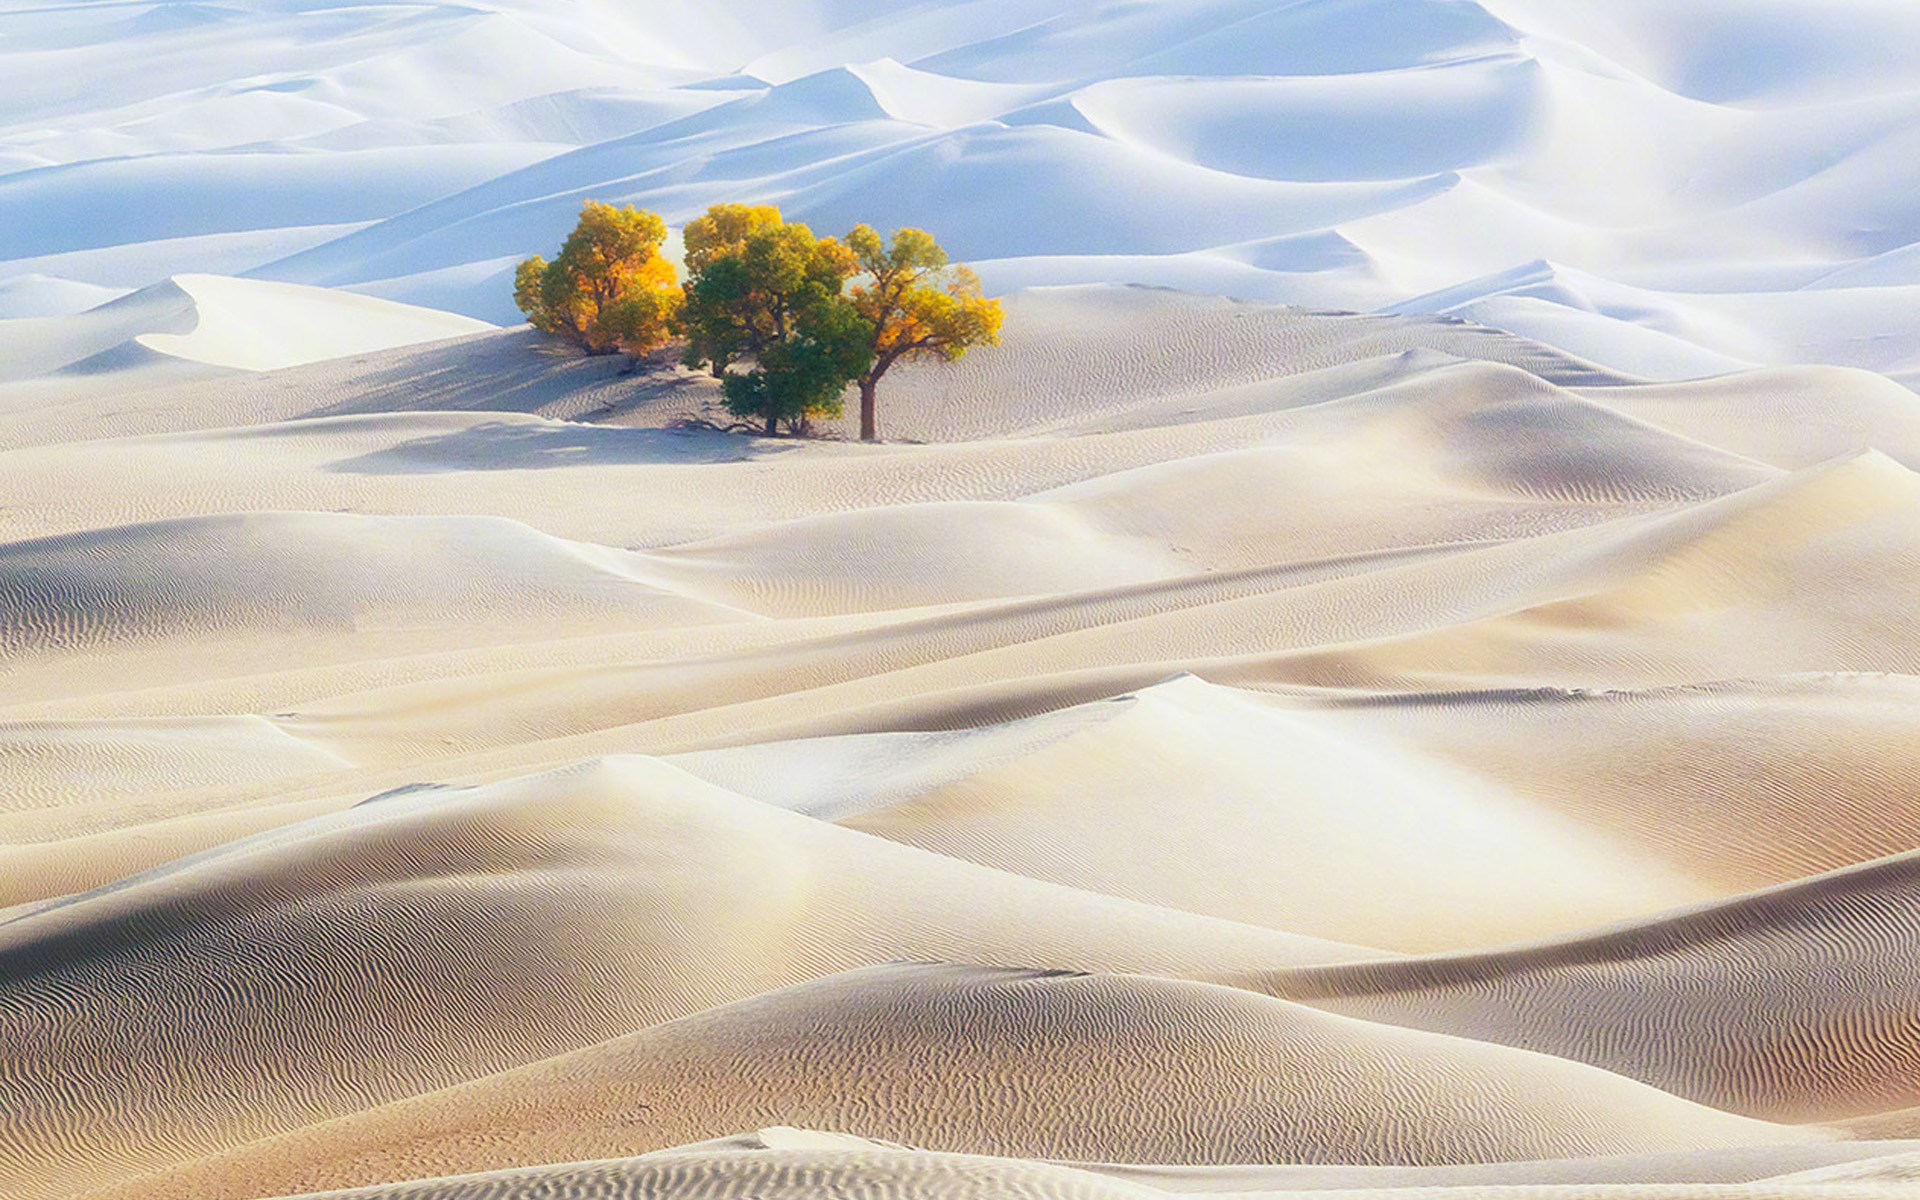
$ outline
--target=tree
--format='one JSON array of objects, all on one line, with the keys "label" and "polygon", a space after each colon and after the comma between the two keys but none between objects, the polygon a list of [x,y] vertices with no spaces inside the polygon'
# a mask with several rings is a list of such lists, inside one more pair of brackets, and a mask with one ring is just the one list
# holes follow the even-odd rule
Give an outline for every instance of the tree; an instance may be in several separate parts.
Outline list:
[{"label": "tree", "polygon": [[836,240],[816,238],[805,225],[785,223],[775,207],[726,204],[712,206],[704,216],[689,223],[684,232],[689,281],[682,322],[688,341],[686,360],[692,367],[708,366],[716,377],[723,377],[731,364],[743,358],[757,358],[766,347],[790,336],[797,313],[843,291],[845,279],[855,269],[851,255]]},{"label": "tree", "polygon": [[[844,294],[846,279],[856,267],[850,251],[832,238],[818,238],[803,224],[784,222],[774,208],[717,205],[687,227],[689,279],[682,316],[689,366],[707,366],[722,382],[729,409],[737,415],[761,420],[770,434],[783,422],[793,429],[812,416],[839,414],[840,394],[865,368],[870,331]],[[750,370],[735,374],[730,367],[751,360]]]},{"label": "tree", "polygon": [[665,224],[656,213],[587,200],[577,224],[552,263],[537,255],[517,265],[514,300],[535,328],[560,336],[593,354],[646,353],[664,344],[675,326],[683,298],[674,267],[659,252],[667,234]]},{"label": "tree", "polygon": [[817,307],[805,310],[793,324],[788,335],[765,346],[758,354],[754,369],[744,374],[727,374],[721,382],[728,410],[736,415],[762,420],[770,436],[779,424],[800,432],[812,417],[841,415],[841,395],[868,364],[869,329],[844,298],[836,296]]},{"label": "tree", "polygon": [[971,347],[997,345],[1004,314],[999,300],[983,297],[978,276],[964,265],[950,264],[946,253],[926,231],[907,227],[896,231],[888,244],[870,227],[862,224],[849,233],[845,241],[864,280],[854,283],[849,300],[869,329],[869,363],[859,375],[861,440],[877,439],[876,398],[879,381],[896,362],[918,358],[956,361]]}]

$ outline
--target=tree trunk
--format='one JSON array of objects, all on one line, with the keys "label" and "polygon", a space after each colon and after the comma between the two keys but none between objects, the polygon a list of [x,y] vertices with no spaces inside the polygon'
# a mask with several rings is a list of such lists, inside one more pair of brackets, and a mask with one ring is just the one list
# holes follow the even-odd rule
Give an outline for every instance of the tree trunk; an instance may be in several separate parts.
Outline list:
[{"label": "tree trunk", "polygon": [[777,416],[769,414],[766,421],[765,431],[765,435],[771,437],[776,435],[777,431]]},{"label": "tree trunk", "polygon": [[859,380],[860,398],[860,440],[869,442],[877,440],[876,403],[877,378],[869,376]]}]

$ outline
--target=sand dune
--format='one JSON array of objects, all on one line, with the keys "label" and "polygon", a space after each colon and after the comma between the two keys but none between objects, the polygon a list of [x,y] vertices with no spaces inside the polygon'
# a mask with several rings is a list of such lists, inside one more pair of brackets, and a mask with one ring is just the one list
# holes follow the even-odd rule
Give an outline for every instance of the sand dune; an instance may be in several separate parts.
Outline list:
[{"label": "sand dune", "polygon": [[[312,1194],[310,1200],[438,1200],[442,1198],[561,1195],[610,1200],[657,1196],[784,1197],[814,1195],[824,1186],[849,1197],[1043,1197],[1056,1200],[1150,1200],[1170,1193],[1126,1184],[1092,1173],[1013,1160],[916,1152],[760,1152],[674,1154],[539,1167]],[[1883,1200],[1903,1194],[1900,1180],[1862,1179],[1837,1183],[1788,1181],[1719,1185],[1645,1185],[1632,1189],[1633,1197],[1655,1200]],[[1435,1200],[1608,1200],[1624,1193],[1609,1185],[1435,1188],[1420,1193]],[[1342,1200],[1385,1200],[1405,1193],[1382,1189],[1325,1192]],[[1278,1197],[1288,1193],[1239,1191],[1241,1197]]]},{"label": "sand dune", "polygon": [[0,380],[28,380],[58,369],[85,375],[137,367],[157,355],[217,368],[259,370],[290,366],[475,333],[492,328],[488,323],[444,312],[321,289],[200,274],[181,274],[73,317],[0,321],[0,345],[9,350]]},{"label": "sand dune", "polygon": [[1079,887],[1274,927],[1404,950],[1482,945],[1586,925],[1700,898],[1684,876],[1649,869],[1611,839],[1546,817],[1506,794],[1412,754],[1396,759],[1312,720],[1264,708],[1190,678],[1145,691],[1121,714],[1047,743],[1033,753],[889,805],[847,815],[841,824],[945,854]]},{"label": "sand dune", "polygon": [[1904,617],[1875,599],[1917,561],[1911,534],[1920,477],[1878,452],[1805,468],[1788,477],[1674,514],[1616,524],[1561,561],[1558,579],[1542,588],[1538,601],[1481,621],[1302,664],[1288,672],[1308,683],[1350,678],[1405,681],[1654,686],[1751,675],[1863,671],[1909,672],[1913,667]]},{"label": "sand dune", "polygon": [[1914,971],[1906,956],[1888,950],[1911,938],[1920,858],[1905,854],[1645,922],[1629,923],[1590,935],[1505,949],[1260,977],[1258,987],[1353,1015],[1516,1045],[1597,1064],[1721,1109],[1781,1120],[1806,1121],[1852,1117],[1912,1106],[1917,1093],[1911,1066],[1917,1033],[1913,1019]]},{"label": "sand dune", "polygon": [[0,243],[0,280],[14,280],[12,316],[205,271],[323,285],[510,322],[506,277],[587,196],[644,203],[681,222],[715,199],[773,199],[833,230],[862,218],[940,229],[999,286],[1128,281],[1359,310],[1421,306],[1511,328],[1636,375],[1673,380],[1757,365],[1826,362],[1909,374],[1919,305],[1910,148],[1913,21],[1897,5],[1800,1],[1696,6],[1680,15],[1640,2],[1608,21],[1525,0],[1209,3],[1148,13],[1104,0],[1020,0],[965,11],[852,3],[799,9],[651,0],[630,12],[512,3],[482,12],[432,7],[391,22],[360,11],[292,12],[248,2],[209,12],[178,3],[121,18],[60,9],[12,20],[6,57],[17,95],[4,125],[4,192],[17,219]]},{"label": "sand dune", "polygon": [[1784,468],[1797,469],[1872,448],[1911,468],[1920,468],[1920,402],[1911,391],[1881,376],[1831,368],[1802,367],[1666,385],[1623,387],[1583,393],[1596,401],[1666,429]]},{"label": "sand dune", "polygon": [[750,1195],[761,1198],[813,1196],[828,1188],[837,1196],[939,1200],[951,1197],[1029,1197],[1056,1200],[1152,1200],[1165,1194],[1057,1166],[984,1157],[914,1153],[851,1154],[748,1152],[679,1153],[663,1157],[543,1166],[446,1179],[382,1185],[307,1195],[343,1200],[400,1200],[404,1198],[563,1196],[594,1200],[614,1200],[621,1197]]},{"label": "sand dune", "polygon": [[[1455,1162],[1818,1140],[1818,1134],[1732,1118],[1562,1060],[1355,1022],[1227,989],[1128,977],[895,965],[840,975],[727,1006],[434,1096],[360,1114],[138,1182],[142,1195],[237,1195],[605,1156],[723,1135],[729,1130],[776,1122],[814,1126],[938,1150],[1094,1161],[1198,1162]],[[1105,1081],[1098,1098],[1084,1094],[1089,1074]]]},{"label": "sand dune", "polygon": [[1916,682],[1905,675],[1799,675],[1648,691],[1539,689],[1339,699],[1324,702],[1357,737],[1399,737],[1610,834],[1702,881],[1731,890],[1755,889],[1906,851],[1920,842],[1920,819],[1912,792]]},{"label": "sand dune", "polygon": [[[499,1070],[721,1002],[839,969],[896,958],[935,958],[1194,975],[1368,955],[1368,951],[1076,892],[899,847],[732,796],[665,766],[629,759],[480,791],[415,790],[249,839],[15,917],[3,927],[9,1055],[1,1075],[8,1134],[7,1187],[48,1195],[213,1152],[241,1141]],[[61,1033],[77,1010],[114,1039],[77,1043]]]},{"label": "sand dune", "polygon": [[256,513],[163,522],[10,544],[0,549],[0,597],[6,601],[1,633],[13,654],[76,653],[133,641],[221,640],[273,631],[394,632],[485,623],[512,626],[538,621],[606,619],[623,610],[627,620],[691,623],[740,618],[746,614],[699,603],[643,583],[621,568],[635,562],[616,553],[560,542],[514,522],[483,518],[402,518],[310,513]]},{"label": "sand dune", "polygon": [[181,275],[171,281],[192,299],[196,321],[190,332],[148,332],[136,337],[137,344],[153,352],[216,366],[255,370],[271,369],[480,332],[492,327],[486,323],[431,309],[291,285],[200,275]]}]

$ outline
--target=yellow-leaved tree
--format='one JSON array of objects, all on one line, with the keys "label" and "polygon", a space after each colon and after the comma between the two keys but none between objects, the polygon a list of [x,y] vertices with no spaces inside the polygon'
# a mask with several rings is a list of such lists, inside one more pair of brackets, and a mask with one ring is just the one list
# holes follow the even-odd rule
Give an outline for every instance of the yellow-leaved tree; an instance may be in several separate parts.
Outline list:
[{"label": "yellow-leaved tree", "polygon": [[676,325],[683,297],[674,266],[659,253],[666,236],[666,225],[656,213],[587,200],[577,224],[552,263],[537,255],[520,263],[516,271],[515,302],[534,327],[571,341],[591,354],[646,353],[666,343]]},{"label": "yellow-leaved tree", "polygon": [[999,300],[983,296],[977,274],[963,265],[949,263],[947,253],[923,229],[901,228],[886,242],[870,226],[860,225],[843,240],[856,259],[860,273],[848,293],[855,310],[870,327],[871,363],[856,379],[861,399],[860,436],[865,442],[877,439],[877,388],[880,380],[896,362],[916,358],[956,361],[971,347],[997,345],[1004,314]]}]

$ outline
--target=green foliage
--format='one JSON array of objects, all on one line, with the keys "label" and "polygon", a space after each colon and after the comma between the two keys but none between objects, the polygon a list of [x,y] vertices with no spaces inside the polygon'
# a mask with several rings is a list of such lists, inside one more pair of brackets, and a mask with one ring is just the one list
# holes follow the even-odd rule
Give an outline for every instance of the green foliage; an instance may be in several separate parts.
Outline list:
[{"label": "green foliage", "polygon": [[[710,368],[722,381],[728,407],[736,415],[761,421],[770,434],[782,423],[797,429],[810,417],[838,414],[841,393],[865,368],[870,331],[844,294],[845,282],[855,265],[851,253],[833,238],[817,238],[806,225],[783,222],[775,209],[723,204],[687,226],[689,278],[681,320],[687,339],[687,363]],[[733,373],[732,366],[750,361],[747,372]]]},{"label": "green foliage", "polygon": [[666,235],[666,226],[657,213],[587,201],[578,222],[552,263],[537,255],[517,265],[514,300],[535,328],[560,336],[595,355],[616,352],[645,353],[664,344],[677,323],[682,297],[673,266],[658,253]]},{"label": "green foliage", "polygon": [[800,431],[812,417],[838,417],[842,410],[841,394],[868,364],[870,330],[844,298],[835,296],[801,311],[788,336],[771,342],[758,352],[755,368],[746,374],[725,374],[722,384],[728,410],[737,416],[761,420],[770,434],[779,423]]}]

